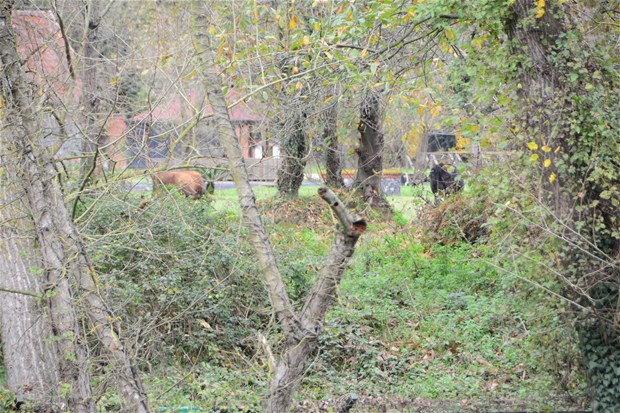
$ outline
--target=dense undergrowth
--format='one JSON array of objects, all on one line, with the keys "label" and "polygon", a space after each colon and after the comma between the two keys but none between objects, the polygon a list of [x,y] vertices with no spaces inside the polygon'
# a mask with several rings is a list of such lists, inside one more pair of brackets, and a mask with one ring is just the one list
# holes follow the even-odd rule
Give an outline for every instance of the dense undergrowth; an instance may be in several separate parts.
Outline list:
[{"label": "dense undergrowth", "polygon": [[[325,323],[319,351],[314,355],[298,399],[312,402],[352,394],[389,400],[451,400],[464,407],[494,400],[516,400],[527,408],[575,407],[584,401],[582,377],[570,319],[563,316],[565,305],[551,294],[557,287],[551,278],[541,275],[536,260],[519,260],[505,244],[510,219],[506,215],[508,194],[496,194],[496,202],[488,201],[488,191],[472,183],[465,195],[448,200],[435,209],[417,203],[410,187],[395,205],[395,214],[389,221],[347,199],[348,203],[366,215],[371,225],[361,241],[338,293],[338,302]],[[107,288],[114,311],[123,320],[129,340],[136,342],[149,393],[156,409],[190,406],[207,411],[214,406],[226,406],[233,412],[257,407],[265,393],[270,374],[262,346],[262,339],[277,340],[278,335],[252,252],[239,219],[232,191],[223,191],[207,201],[194,202],[178,196],[154,198],[145,210],[136,210],[139,195],[131,194],[127,202],[99,201],[79,221],[95,266]],[[299,305],[307,292],[333,239],[335,219],[314,194],[315,188],[297,200],[273,200],[266,189],[260,203],[291,298]],[[121,403],[103,379],[97,391],[101,411],[116,411]],[[517,224],[510,229],[515,237],[531,237],[532,227]],[[401,211],[416,204],[417,217]]]}]

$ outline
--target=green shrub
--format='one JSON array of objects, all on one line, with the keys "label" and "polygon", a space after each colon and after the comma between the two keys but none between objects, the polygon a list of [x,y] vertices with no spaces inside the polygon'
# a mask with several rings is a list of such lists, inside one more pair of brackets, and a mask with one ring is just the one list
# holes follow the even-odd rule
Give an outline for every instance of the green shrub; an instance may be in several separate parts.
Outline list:
[{"label": "green shrub", "polygon": [[221,349],[244,348],[249,345],[246,338],[261,322],[260,310],[266,303],[257,269],[237,219],[225,213],[216,213],[206,202],[196,202],[179,197],[155,199],[145,210],[137,211],[133,206],[112,201],[96,204],[82,229],[87,235],[89,252],[101,280],[107,285],[115,315],[123,320],[131,333],[140,335],[146,355],[152,358],[163,354],[182,355],[185,351],[190,355],[199,354],[211,357]]}]

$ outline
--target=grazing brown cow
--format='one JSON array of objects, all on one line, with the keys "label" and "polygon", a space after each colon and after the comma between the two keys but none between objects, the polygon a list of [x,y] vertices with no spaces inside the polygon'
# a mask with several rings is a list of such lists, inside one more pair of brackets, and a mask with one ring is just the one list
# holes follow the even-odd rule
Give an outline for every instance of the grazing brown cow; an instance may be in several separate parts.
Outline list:
[{"label": "grazing brown cow", "polygon": [[152,176],[153,184],[153,191],[157,191],[161,185],[175,185],[187,197],[191,197],[196,200],[206,193],[206,186],[205,181],[199,172],[183,170],[184,171],[169,171],[156,173]]}]

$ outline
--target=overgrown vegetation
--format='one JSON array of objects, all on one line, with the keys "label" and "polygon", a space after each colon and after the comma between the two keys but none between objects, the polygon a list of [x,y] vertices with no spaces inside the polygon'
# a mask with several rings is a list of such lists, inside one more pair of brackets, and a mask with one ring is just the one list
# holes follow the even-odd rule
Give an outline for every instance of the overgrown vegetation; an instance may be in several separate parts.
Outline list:
[{"label": "overgrown vegetation", "polygon": [[[464,196],[454,196],[429,213],[419,199],[425,189],[406,189],[407,195],[399,198],[400,204],[409,203],[425,216],[443,215],[441,227],[415,225],[397,210],[395,222],[374,220],[340,287],[338,305],[332,310],[298,399],[309,411],[320,400],[341,400],[344,395],[358,393],[370,409],[372,399],[399,404],[404,412],[415,398],[452,401],[470,406],[493,401],[535,408],[574,407],[583,404],[583,380],[571,322],[557,315],[564,303],[531,283],[541,283],[550,293],[559,288],[553,280],[536,274],[538,264],[520,259],[505,260],[501,238],[510,220],[493,221],[506,210],[506,193],[497,192],[497,200],[482,205],[477,201],[484,191],[479,183],[471,182]],[[83,224],[95,266],[111,287],[110,301],[141,349],[140,358],[149,371],[145,380],[156,408],[194,407],[203,412],[215,406],[241,411],[258,407],[269,380],[268,356],[264,353],[260,338],[279,334],[271,318],[237,211],[226,207],[234,194],[219,190],[212,199],[194,202],[177,195],[153,200],[145,210],[135,210],[139,195],[131,194],[127,203],[97,202]],[[298,302],[308,290],[333,235],[330,212],[318,201],[313,188],[304,188],[300,200],[272,199],[275,189],[260,190],[260,201],[290,294]],[[109,390],[99,403],[105,411],[114,411],[119,402]],[[477,220],[477,237],[465,236],[461,222]]]}]

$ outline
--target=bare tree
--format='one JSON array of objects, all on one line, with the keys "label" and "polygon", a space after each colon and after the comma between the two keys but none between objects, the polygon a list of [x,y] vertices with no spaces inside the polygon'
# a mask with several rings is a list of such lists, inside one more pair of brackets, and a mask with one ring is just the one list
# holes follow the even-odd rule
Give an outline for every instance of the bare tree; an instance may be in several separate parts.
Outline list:
[{"label": "bare tree", "polygon": [[82,154],[83,158],[80,167],[80,177],[83,187],[95,172],[98,156],[100,132],[102,128],[97,119],[100,108],[100,97],[98,89],[99,53],[96,49],[101,21],[100,3],[92,0],[85,3],[83,7],[84,28],[82,56],[80,60],[82,79],[84,83],[82,100],[84,121],[82,131],[85,135],[82,139]]},{"label": "bare tree", "polygon": [[246,166],[228,112],[222,89],[222,82],[217,71],[216,51],[211,43],[207,29],[212,21],[212,11],[201,7],[196,0],[192,4],[195,45],[200,61],[202,76],[209,101],[213,108],[215,121],[219,137],[227,153],[230,169],[236,186],[244,222],[250,233],[250,237],[262,271],[263,282],[268,293],[275,315],[284,334],[284,342],[281,346],[276,360],[271,360],[274,373],[265,410],[274,413],[290,411],[293,395],[302,380],[309,356],[316,347],[326,313],[335,300],[336,290],[359,237],[366,230],[366,223],[351,216],[333,192],[325,188],[319,190],[320,197],[328,203],[335,213],[341,225],[331,250],[323,265],[317,281],[305,302],[300,312],[296,313],[290,301],[269,239],[256,205],[254,193],[250,185]]},{"label": "bare tree", "polygon": [[[100,295],[100,289],[80,238],[65,206],[63,194],[56,179],[57,173],[50,151],[41,142],[43,133],[33,95],[33,87],[28,82],[16,49],[15,37],[11,25],[12,1],[2,1],[0,5],[0,55],[3,76],[1,85],[3,138],[1,151],[6,170],[10,172],[5,189],[5,200],[19,199],[23,204],[28,218],[24,222],[34,238],[33,244],[15,244],[15,248],[33,246],[32,250],[13,251],[13,254],[21,254],[34,257],[34,261],[40,263],[50,308],[49,313],[52,332],[57,338],[60,382],[70,385],[70,391],[63,391],[67,394],[66,409],[78,412],[94,412],[94,405],[91,395],[88,360],[85,347],[85,335],[76,312],[77,297],[87,303],[86,312],[99,339],[110,356],[110,362],[116,371],[117,384],[130,412],[149,412],[148,401],[126,346],[121,342],[119,329],[115,322],[115,317],[107,308]],[[3,214],[5,220],[19,218],[10,216],[11,209]],[[27,269],[19,275],[25,278],[28,274]],[[27,347],[22,351],[33,351]]]}]

